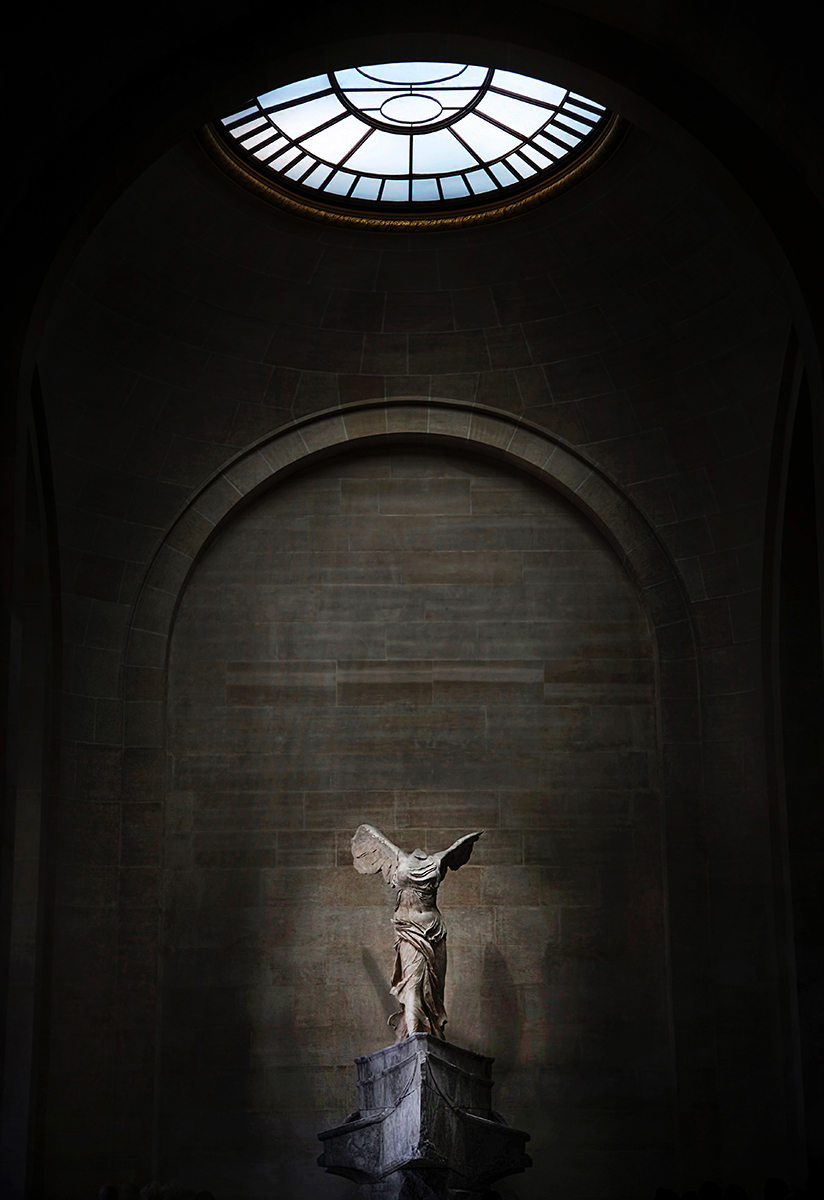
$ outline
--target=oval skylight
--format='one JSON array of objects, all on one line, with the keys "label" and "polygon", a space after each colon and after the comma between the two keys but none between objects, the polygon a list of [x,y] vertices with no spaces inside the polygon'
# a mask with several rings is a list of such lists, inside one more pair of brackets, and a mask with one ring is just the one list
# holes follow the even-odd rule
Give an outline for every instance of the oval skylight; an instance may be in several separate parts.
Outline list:
[{"label": "oval skylight", "polygon": [[505,70],[467,64],[418,62],[379,64],[341,70],[298,81],[262,94],[220,123],[225,134],[259,171],[323,202],[381,208],[456,205],[484,202],[550,176],[604,125],[609,115],[602,105],[562,87]]}]

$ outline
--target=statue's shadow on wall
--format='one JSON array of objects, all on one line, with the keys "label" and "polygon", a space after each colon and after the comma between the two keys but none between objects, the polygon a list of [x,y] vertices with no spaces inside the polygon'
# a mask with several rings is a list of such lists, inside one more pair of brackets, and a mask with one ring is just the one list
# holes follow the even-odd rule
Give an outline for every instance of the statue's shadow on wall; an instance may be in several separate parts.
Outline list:
[{"label": "statue's shadow on wall", "polygon": [[483,1053],[495,1058],[494,1077],[496,1085],[502,1085],[517,1065],[522,1034],[523,1020],[518,1001],[517,989],[504,955],[494,943],[487,943],[484,948],[481,976],[481,1014],[480,1029],[483,1046]]},{"label": "statue's shadow on wall", "polygon": [[[380,1006],[386,1019],[399,1007],[393,998],[390,993],[385,974],[385,970],[379,965],[374,955],[364,947],[361,954],[364,969],[373,987]],[[390,1031],[388,1031],[387,1040],[391,1041]]]},{"label": "statue's shadow on wall", "polygon": [[[501,1084],[517,1065],[522,1032],[523,1020],[519,1005],[516,986],[506,961],[499,948],[488,942],[483,951],[480,992],[480,1052],[495,1059],[495,1081]],[[386,1019],[397,1009],[397,1003],[390,994],[384,969],[369,950],[362,948],[361,955],[363,967],[372,985],[379,1005]],[[469,1038],[463,1032],[459,1018],[448,1030],[450,1040],[463,1045]]]}]

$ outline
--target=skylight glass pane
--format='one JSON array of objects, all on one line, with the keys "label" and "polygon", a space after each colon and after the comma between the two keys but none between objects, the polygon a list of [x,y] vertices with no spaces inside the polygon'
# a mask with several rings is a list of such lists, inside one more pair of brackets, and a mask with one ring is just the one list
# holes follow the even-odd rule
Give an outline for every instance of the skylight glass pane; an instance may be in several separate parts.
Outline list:
[{"label": "skylight glass pane", "polygon": [[262,147],[254,152],[254,156],[260,161],[267,162],[280,152],[285,144],[286,139],[281,136],[277,136],[272,142]]},{"label": "skylight glass pane", "polygon": [[440,194],[438,188],[436,179],[433,178],[429,179],[413,179],[412,184],[412,201],[434,201],[440,199]]},{"label": "skylight glass pane", "polygon": [[390,133],[376,130],[372,132],[363,145],[359,147],[347,162],[347,166],[354,171],[387,175],[407,174],[409,170],[409,135]]},{"label": "skylight glass pane", "polygon": [[386,180],[381,197],[382,201],[401,202],[408,202],[409,198],[409,180]]},{"label": "skylight glass pane", "polygon": [[460,109],[472,100],[477,94],[478,89],[474,87],[465,89],[447,88],[438,88],[421,89],[421,93],[436,98],[445,109]]},{"label": "skylight glass pane", "polygon": [[245,148],[252,149],[260,144],[264,139],[269,138],[277,137],[277,132],[267,121],[265,128],[258,133],[248,138],[244,139],[242,143]]},{"label": "skylight glass pane", "polygon": [[537,172],[537,168],[518,154],[508,157],[507,162],[513,171],[520,175],[521,178],[526,178],[532,176]]},{"label": "skylight glass pane", "polygon": [[391,83],[424,83],[452,79],[466,71],[464,64],[420,62],[381,64],[360,68],[361,73],[373,80]]},{"label": "skylight glass pane", "polygon": [[568,101],[563,105],[563,110],[566,114],[571,112],[579,115],[583,117],[591,123],[595,123],[599,118],[599,114],[595,112],[590,111]]},{"label": "skylight glass pane", "polygon": [[314,160],[305,155],[302,155],[285,173],[288,177],[296,180],[300,178],[309,167]]},{"label": "skylight glass pane", "polygon": [[505,163],[500,162],[490,166],[489,170],[501,185],[501,186],[506,187],[518,182],[518,177],[509,168]]},{"label": "skylight glass pane", "polygon": [[486,170],[480,169],[466,175],[467,180],[474,194],[479,194],[497,188],[497,184],[492,177],[488,174]]},{"label": "skylight glass pane", "polygon": [[232,130],[233,136],[240,138],[250,131],[260,128],[264,124],[269,127],[268,118],[260,114],[256,118]]},{"label": "skylight glass pane", "polygon": [[441,186],[443,193],[445,199],[450,199],[464,197],[469,195],[469,191],[461,176],[447,176],[441,178]]},{"label": "skylight glass pane", "polygon": [[282,172],[288,165],[294,161],[301,152],[299,148],[292,146],[272,160],[270,165]]},{"label": "skylight glass pane", "polygon": [[259,102],[263,108],[267,108],[314,94],[330,87],[328,76],[324,74],[296,82],[273,90],[258,97]]},{"label": "skylight glass pane", "polygon": [[545,133],[537,135],[535,140],[540,150],[551,158],[556,160],[561,158],[568,152],[568,148],[558,143],[553,142]]},{"label": "skylight glass pane", "polygon": [[477,166],[477,162],[468,151],[457,139],[449,128],[425,134],[419,134],[413,138],[413,171],[418,174],[460,170]]},{"label": "skylight glass pane", "polygon": [[526,102],[497,94],[489,91],[475,110],[492,117],[523,137],[530,137],[545,124],[548,115],[547,110],[539,108]]},{"label": "skylight glass pane", "polygon": [[441,119],[443,111],[442,104],[432,96],[422,93],[412,93],[407,95],[393,96],[381,106],[380,113],[384,120],[403,125],[425,125]]},{"label": "skylight glass pane", "polygon": [[520,139],[516,138],[473,113],[471,113],[456,122],[452,128],[478,155],[483,160],[494,159],[514,150],[520,143]]},{"label": "skylight glass pane", "polygon": [[352,192],[352,196],[359,199],[377,200],[380,189],[382,179],[362,177],[355,186]]},{"label": "skylight glass pane", "polygon": [[304,186],[320,189],[324,183],[332,173],[330,167],[324,164],[320,164],[303,182]]},{"label": "skylight glass pane", "polygon": [[306,150],[331,163],[338,163],[369,130],[369,126],[354,116],[349,115],[326,129],[305,139],[302,144]]},{"label": "skylight glass pane", "polygon": [[554,106],[561,105],[567,90],[556,85],[519,74],[501,70],[496,70],[492,81],[493,85],[525,97],[537,99]]},{"label": "skylight glass pane", "polygon": [[551,166],[553,160],[538,150],[533,146],[528,144],[522,147],[520,153],[531,160],[539,169],[543,170]]},{"label": "skylight glass pane", "polygon": [[600,104],[589,98],[573,92],[569,92],[570,97],[576,100],[582,101],[601,111],[602,113],[606,111],[603,105]]},{"label": "skylight glass pane", "polygon": [[566,144],[568,147],[578,145],[581,139],[562,127],[554,121],[547,127],[546,133]]},{"label": "skylight glass pane", "polygon": [[244,109],[226,118],[222,119],[222,124],[225,126],[231,125],[235,121],[242,119],[244,117],[258,112],[257,104],[255,105]]},{"label": "skylight glass pane", "polygon": [[290,137],[297,138],[315,129],[320,125],[346,111],[336,96],[331,95],[322,98],[305,102],[275,115],[276,124]]},{"label": "skylight glass pane", "polygon": [[359,69],[355,68],[351,68],[334,72],[334,78],[340,88],[344,90],[351,89],[362,89],[366,87],[389,87],[393,85],[381,84],[377,81],[369,79],[363,75]]},{"label": "skylight glass pane", "polygon": [[475,65],[467,65],[461,75],[450,81],[453,86],[459,85],[462,87],[469,86],[477,88],[483,84],[488,74],[488,68]]},{"label": "skylight glass pane", "polygon": [[357,108],[375,113],[379,112],[382,105],[391,98],[408,95],[406,91],[393,88],[380,88],[376,86],[370,91],[345,89],[346,98]]},{"label": "skylight glass pane", "polygon": [[591,125],[586,125],[582,122],[569,116],[564,111],[563,115],[559,114],[556,120],[559,123],[563,122],[566,125],[584,134],[588,134],[591,130]]},{"label": "skylight glass pane", "polygon": [[349,172],[341,171],[337,171],[333,177],[325,186],[324,191],[339,195],[346,195],[357,177]]}]

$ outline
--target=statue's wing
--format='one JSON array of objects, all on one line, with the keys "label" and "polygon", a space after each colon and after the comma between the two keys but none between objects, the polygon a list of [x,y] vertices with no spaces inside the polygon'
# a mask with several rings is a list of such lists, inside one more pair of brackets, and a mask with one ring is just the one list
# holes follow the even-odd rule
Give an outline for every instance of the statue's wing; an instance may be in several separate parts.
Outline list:
[{"label": "statue's wing", "polygon": [[484,831],[482,830],[467,835],[459,839],[443,852],[436,853],[433,857],[439,862],[441,880],[445,877],[447,869],[457,870],[469,860],[475,843],[482,835]]},{"label": "statue's wing", "polygon": [[373,874],[380,870],[383,874],[385,880],[389,883],[392,873],[398,866],[400,850],[378,830],[369,824],[360,824],[352,839],[352,853],[356,870],[363,874]]}]

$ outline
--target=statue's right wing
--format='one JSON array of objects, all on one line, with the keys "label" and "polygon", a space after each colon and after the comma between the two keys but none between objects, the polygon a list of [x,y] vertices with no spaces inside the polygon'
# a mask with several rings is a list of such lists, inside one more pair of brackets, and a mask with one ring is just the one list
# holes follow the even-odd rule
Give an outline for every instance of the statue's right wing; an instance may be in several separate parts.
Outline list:
[{"label": "statue's right wing", "polygon": [[355,869],[361,874],[373,874],[380,870],[386,881],[390,882],[392,874],[398,866],[400,850],[378,830],[369,824],[360,824],[352,839],[352,851]]},{"label": "statue's right wing", "polygon": [[484,831],[480,830],[459,839],[446,850],[435,854],[434,858],[438,861],[440,870],[440,879],[444,879],[448,869],[457,870],[469,860],[475,843],[482,835]]}]

